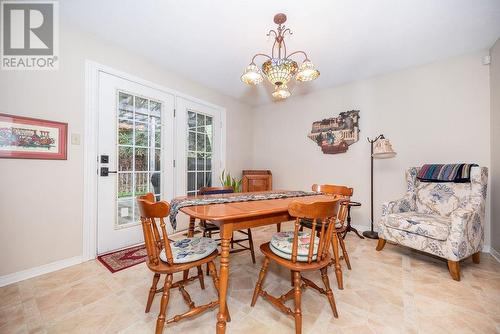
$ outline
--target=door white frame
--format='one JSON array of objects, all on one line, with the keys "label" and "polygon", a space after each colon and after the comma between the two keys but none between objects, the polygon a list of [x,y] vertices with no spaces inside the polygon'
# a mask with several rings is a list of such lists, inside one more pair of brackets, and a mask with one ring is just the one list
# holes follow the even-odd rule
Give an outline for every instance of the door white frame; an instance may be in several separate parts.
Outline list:
[{"label": "door white frame", "polygon": [[[85,103],[84,126],[84,178],[83,211],[82,252],[82,261],[95,259],[97,255],[97,195],[98,165],[97,161],[98,151],[98,99],[99,89],[98,80],[99,72],[103,72],[152,88],[174,95],[175,99],[179,97],[216,109],[220,111],[221,119],[220,163],[221,169],[225,169],[226,153],[226,109],[199,99],[140,78],[125,72],[120,71],[93,61],[86,60],[85,65]],[[177,133],[174,128],[175,136],[182,135]],[[178,193],[174,187],[174,194]],[[174,156],[176,156],[175,147],[174,149]]]}]

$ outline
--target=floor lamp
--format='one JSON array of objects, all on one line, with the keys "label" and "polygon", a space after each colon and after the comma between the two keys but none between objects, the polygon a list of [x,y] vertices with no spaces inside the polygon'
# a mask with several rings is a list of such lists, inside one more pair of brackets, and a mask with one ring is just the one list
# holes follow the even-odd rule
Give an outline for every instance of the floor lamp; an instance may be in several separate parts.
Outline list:
[{"label": "floor lamp", "polygon": [[393,149],[391,144],[389,140],[385,138],[383,134],[382,134],[373,139],[367,138],[369,143],[371,144],[371,230],[363,232],[363,236],[372,239],[378,239],[378,233],[374,231],[373,203],[373,159],[384,159],[396,157],[396,153]]}]

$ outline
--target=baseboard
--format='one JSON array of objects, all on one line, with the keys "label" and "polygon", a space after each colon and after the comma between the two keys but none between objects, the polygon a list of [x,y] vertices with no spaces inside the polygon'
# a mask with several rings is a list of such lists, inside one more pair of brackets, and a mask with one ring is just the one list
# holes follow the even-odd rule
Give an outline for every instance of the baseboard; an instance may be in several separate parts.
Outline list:
[{"label": "baseboard", "polygon": [[491,246],[489,254],[490,253],[499,263],[500,261],[500,252],[495,249],[492,247]]},{"label": "baseboard", "polygon": [[1,287],[24,280],[48,273],[55,271],[78,264],[82,263],[82,257],[80,256],[70,258],[61,260],[50,263],[36,267],[5,275],[0,277],[0,287]]},{"label": "baseboard", "polygon": [[360,233],[365,231],[369,231],[371,229],[369,225],[363,225],[351,224],[351,226],[360,232]]}]

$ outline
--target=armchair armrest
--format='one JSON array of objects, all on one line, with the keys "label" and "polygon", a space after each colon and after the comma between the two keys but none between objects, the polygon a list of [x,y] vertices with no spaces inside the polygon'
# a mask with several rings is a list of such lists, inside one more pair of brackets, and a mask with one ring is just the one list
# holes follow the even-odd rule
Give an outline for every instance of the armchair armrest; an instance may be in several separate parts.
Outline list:
[{"label": "armchair armrest", "polygon": [[413,211],[415,210],[414,199],[408,196],[405,196],[405,197],[395,200],[383,203],[382,206],[382,217],[388,215],[388,214],[406,212]]},{"label": "armchair armrest", "polygon": [[465,207],[456,209],[450,216],[451,220],[450,233],[447,241],[450,243],[452,252],[456,259],[460,260],[473,254],[481,250],[483,246],[484,238],[485,209],[483,203],[470,203]]}]

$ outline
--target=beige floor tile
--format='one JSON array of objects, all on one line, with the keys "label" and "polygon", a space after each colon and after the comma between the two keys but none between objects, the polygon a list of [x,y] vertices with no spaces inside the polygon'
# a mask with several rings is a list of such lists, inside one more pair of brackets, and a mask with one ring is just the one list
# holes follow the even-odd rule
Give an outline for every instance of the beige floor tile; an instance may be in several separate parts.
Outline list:
[{"label": "beige floor tile", "polygon": [[[334,318],[326,297],[311,289],[307,289],[302,293],[303,333],[382,333],[386,334],[397,333],[500,333],[500,264],[488,254],[482,254],[479,266],[468,259],[462,263],[462,281],[456,282],[450,278],[445,262],[405,248],[388,244],[382,252],[373,251],[377,242],[349,235],[346,240],[352,266],[350,271],[342,261],[344,290],[339,290],[334,272],[330,267],[328,274],[339,312],[339,318]],[[98,261],[90,261],[80,265],[0,288],[0,333],[114,333],[137,334],[154,332],[161,294],[156,295],[150,313],[144,313],[145,303],[153,275],[143,263],[111,275]],[[294,317],[285,315],[260,297],[255,307],[250,307],[250,301],[263,258],[257,248],[257,263],[253,265],[247,252],[231,255],[228,299],[232,320],[227,326],[227,333],[249,334],[270,333],[277,334],[294,333]],[[165,333],[215,333],[216,309],[191,319],[166,326]],[[264,286],[269,293],[279,296],[291,289],[289,271],[271,262]],[[194,302],[199,305],[215,299],[217,295],[210,277],[205,277],[206,290],[202,291],[197,280],[186,287]],[[187,307],[178,290],[172,290],[167,313],[168,318],[186,311]],[[267,242],[275,231],[274,226],[254,230],[255,245]],[[319,273],[304,273],[319,286],[323,286]],[[283,230],[291,229],[291,224],[284,224]],[[293,310],[293,299],[286,303]],[[180,279],[182,274],[175,274],[174,280]],[[163,277],[158,287],[164,283]]]}]

